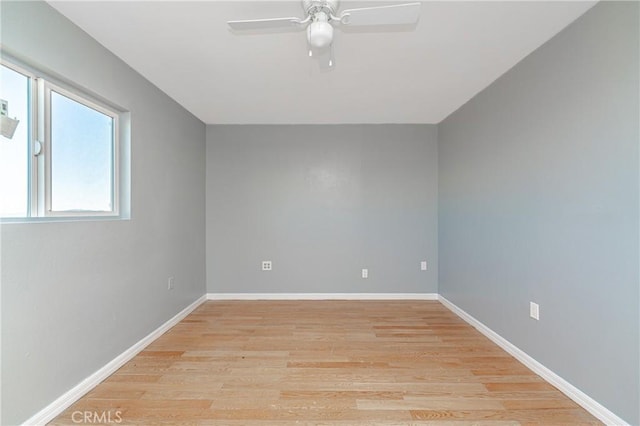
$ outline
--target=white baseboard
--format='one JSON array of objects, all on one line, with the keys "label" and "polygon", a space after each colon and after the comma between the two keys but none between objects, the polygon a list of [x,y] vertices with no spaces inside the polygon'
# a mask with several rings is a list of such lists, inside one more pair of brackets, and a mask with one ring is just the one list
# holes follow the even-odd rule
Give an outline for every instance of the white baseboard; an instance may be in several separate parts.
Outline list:
[{"label": "white baseboard", "polygon": [[206,300],[206,296],[202,296],[148,335],[143,338],[104,366],[58,398],[46,407],[24,422],[24,426],[29,426],[44,425],[52,420],[75,402],[85,394],[104,380],[127,362],[133,358],[147,346],[179,322]]},{"label": "white baseboard", "polygon": [[208,293],[206,296],[208,300],[438,300],[438,293]]},{"label": "white baseboard", "polygon": [[440,302],[449,309],[515,358],[578,404],[607,425],[613,425],[618,426],[627,425],[629,424],[586,394],[542,364],[485,325],[481,322],[442,296],[440,294],[439,298]]}]

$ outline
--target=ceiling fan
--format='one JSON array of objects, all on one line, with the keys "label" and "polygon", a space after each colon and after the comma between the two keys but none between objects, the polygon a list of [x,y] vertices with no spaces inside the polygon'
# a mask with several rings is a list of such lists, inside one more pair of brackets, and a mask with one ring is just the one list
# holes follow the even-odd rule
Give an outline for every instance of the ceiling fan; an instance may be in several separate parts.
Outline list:
[{"label": "ceiling fan", "polygon": [[395,5],[348,9],[337,14],[339,0],[302,0],[302,6],[305,14],[305,18],[291,17],[227,21],[232,30],[251,30],[296,28],[302,30],[306,29],[309,48],[309,56],[315,56],[320,60],[320,64],[332,68],[334,64],[332,44],[333,40],[334,26],[339,28],[354,27],[364,27],[384,25],[400,25],[415,24],[418,20],[420,13],[421,3],[417,2]]}]

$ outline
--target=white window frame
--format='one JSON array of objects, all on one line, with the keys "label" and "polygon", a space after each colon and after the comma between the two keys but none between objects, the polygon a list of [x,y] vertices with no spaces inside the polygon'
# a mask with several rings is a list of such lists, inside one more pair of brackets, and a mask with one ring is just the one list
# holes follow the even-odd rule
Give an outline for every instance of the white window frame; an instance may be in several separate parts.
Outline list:
[{"label": "white window frame", "polygon": [[[47,218],[120,218],[121,176],[120,156],[121,152],[121,117],[125,112],[117,109],[87,93],[21,64],[3,57],[0,62],[4,66],[29,78],[29,94],[30,116],[26,124],[30,126],[28,147],[29,163],[27,217],[3,217],[1,221],[6,222]],[[51,140],[51,95],[52,91],[105,115],[113,119],[111,159],[111,201],[112,209],[108,211],[52,211]]]},{"label": "white window frame", "polygon": [[[44,210],[42,215],[46,217],[93,216],[119,216],[119,172],[119,113],[105,106],[78,94],[43,79],[38,79],[39,93],[44,93],[44,100],[43,104],[44,110],[44,132],[39,140],[43,141],[44,165]],[[52,159],[51,122],[51,97],[52,91],[109,117],[113,120],[111,156],[112,167],[111,186],[111,211],[52,211],[52,186],[51,163]]]}]

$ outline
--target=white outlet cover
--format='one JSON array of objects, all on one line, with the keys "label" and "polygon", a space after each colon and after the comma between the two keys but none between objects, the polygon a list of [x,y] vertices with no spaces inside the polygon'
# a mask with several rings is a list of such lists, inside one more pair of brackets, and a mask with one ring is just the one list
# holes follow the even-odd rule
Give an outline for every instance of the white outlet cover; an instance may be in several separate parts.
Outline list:
[{"label": "white outlet cover", "polygon": [[362,278],[368,278],[368,269],[362,269]]},{"label": "white outlet cover", "polygon": [[530,317],[536,320],[539,320],[539,306],[537,303],[531,302],[530,303]]},{"label": "white outlet cover", "polygon": [[428,270],[427,269],[427,261],[421,261],[420,266],[422,271]]}]

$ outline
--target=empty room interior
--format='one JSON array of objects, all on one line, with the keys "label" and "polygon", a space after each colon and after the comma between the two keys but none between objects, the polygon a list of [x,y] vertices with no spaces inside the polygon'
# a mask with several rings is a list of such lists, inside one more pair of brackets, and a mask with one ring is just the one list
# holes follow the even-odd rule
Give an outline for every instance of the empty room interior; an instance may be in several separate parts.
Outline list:
[{"label": "empty room interior", "polygon": [[1,135],[0,139],[1,425],[147,424],[240,425],[409,425],[640,424],[640,3],[633,1],[176,1],[1,1]]}]

